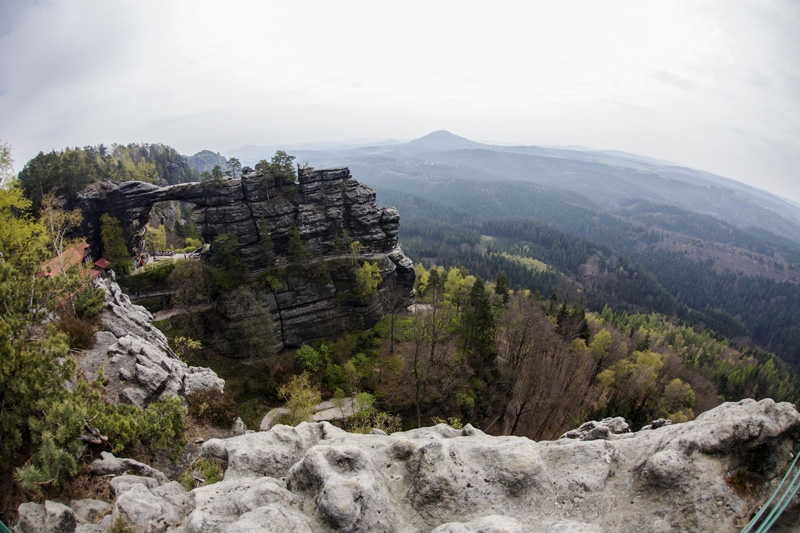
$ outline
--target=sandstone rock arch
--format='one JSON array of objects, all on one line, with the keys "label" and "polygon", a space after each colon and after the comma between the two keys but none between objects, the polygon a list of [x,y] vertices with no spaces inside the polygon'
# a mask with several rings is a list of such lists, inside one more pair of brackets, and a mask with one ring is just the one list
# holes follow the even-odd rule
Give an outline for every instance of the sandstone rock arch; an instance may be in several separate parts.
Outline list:
[{"label": "sandstone rock arch", "polygon": [[[158,202],[177,200],[193,204],[192,218],[204,240],[209,242],[222,233],[234,233],[242,245],[241,254],[255,273],[265,268],[263,245],[266,232],[271,237],[276,255],[288,255],[288,234],[295,224],[306,247],[316,256],[331,257],[341,253],[336,244],[344,232],[362,244],[362,255],[381,264],[383,279],[394,278],[407,292],[408,304],[412,303],[415,274],[412,263],[398,246],[399,214],[395,208],[377,206],[374,190],[354,180],[347,168],[319,170],[301,167],[298,173],[298,184],[278,193],[267,189],[265,175],[245,167],[241,178],[217,182],[191,183],[162,187],[147,183],[103,181],[89,186],[78,194],[78,204],[84,215],[83,231],[96,255],[101,251],[100,218],[105,212],[120,220],[130,249],[135,255],[143,251],[145,227],[152,208]],[[256,296],[272,315],[280,329],[279,347],[294,346],[344,330],[348,327],[370,326],[384,314],[378,296],[366,304],[342,305],[336,295],[346,283],[304,284],[294,280],[277,290],[267,291]],[[226,317],[232,322],[243,317]]]}]

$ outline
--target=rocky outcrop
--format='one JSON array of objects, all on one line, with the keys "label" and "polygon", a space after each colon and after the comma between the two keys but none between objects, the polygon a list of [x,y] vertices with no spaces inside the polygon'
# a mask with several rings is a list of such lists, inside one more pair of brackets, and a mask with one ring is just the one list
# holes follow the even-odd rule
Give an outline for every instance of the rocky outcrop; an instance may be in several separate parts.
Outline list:
[{"label": "rocky outcrop", "polygon": [[[413,302],[414,269],[412,263],[397,245],[399,214],[395,208],[378,208],[374,191],[353,179],[347,169],[316,170],[300,168],[297,183],[277,190],[271,177],[246,168],[241,178],[161,187],[146,183],[105,181],[93,184],[78,194],[78,203],[84,214],[83,232],[95,252],[99,252],[101,215],[106,212],[120,220],[132,250],[141,250],[142,238],[151,208],[157,201],[178,200],[194,204],[192,217],[206,243],[223,233],[235,233],[241,246],[240,252],[255,274],[272,273],[272,285],[253,288],[254,300],[244,305],[241,297],[222,299],[216,307],[212,322],[221,329],[216,336],[224,341],[218,348],[229,356],[251,356],[253,351],[262,353],[299,345],[347,330],[371,327],[386,313],[385,296],[392,286],[402,294],[401,301],[408,305]],[[350,238],[362,244],[361,259],[377,262],[384,282],[380,295],[367,302],[355,301],[346,295],[356,285],[352,265],[348,266],[346,243]],[[271,247],[275,256],[289,257],[289,232],[296,226],[309,255],[325,265],[326,275],[309,275],[283,261],[278,269],[267,263],[267,252]],[[240,350],[243,341],[259,346],[254,350]]]},{"label": "rocky outcrop", "polygon": [[[788,464],[800,436],[800,414],[788,403],[746,400],[722,405],[691,422],[632,433],[609,431],[603,439],[564,438],[551,442],[534,442],[522,437],[490,437],[468,425],[460,431],[444,425],[385,435],[351,435],[324,422],[286,426],[226,439],[212,439],[203,444],[203,453],[228,464],[223,481],[187,492],[175,483],[140,473],[115,484],[117,501],[104,525],[90,531],[106,531],[112,520],[122,516],[139,531],[166,531],[196,533],[217,531],[396,532],[599,532],[739,531],[778,483]],[[47,511],[46,507],[34,509],[40,517],[50,512],[55,517],[63,508]]]},{"label": "rocky outcrop", "polygon": [[174,356],[163,333],[152,325],[152,315],[143,307],[132,304],[116,283],[109,279],[98,278],[94,283],[105,290],[105,306],[99,317],[104,330],[95,333],[95,344],[80,361],[80,368],[87,378],[94,379],[101,367],[108,382],[107,389],[113,397],[120,401],[141,407],[170,395],[184,398],[193,391],[214,388],[223,391],[224,383],[212,370],[202,367],[191,367]]},{"label": "rocky outcrop", "polygon": [[336,255],[336,241],[345,231],[364,246],[364,253],[390,253],[396,249],[400,215],[395,208],[378,208],[373,190],[352,178],[348,169],[313,170],[301,168],[298,173],[298,185],[286,186],[280,191],[275,188],[273,179],[246,167],[241,178],[199,183],[188,183],[162,187],[142,182],[116,182],[108,180],[93,184],[77,194],[77,203],[84,215],[83,232],[95,252],[100,250],[100,218],[103,212],[120,219],[130,248],[136,253],[142,250],[142,238],[152,206],[159,202],[174,200],[195,204],[191,215],[206,243],[224,233],[234,233],[242,245],[241,254],[253,267],[263,266],[265,238],[268,234],[278,255],[288,255],[288,236],[293,224],[297,226],[302,238],[313,254]]}]

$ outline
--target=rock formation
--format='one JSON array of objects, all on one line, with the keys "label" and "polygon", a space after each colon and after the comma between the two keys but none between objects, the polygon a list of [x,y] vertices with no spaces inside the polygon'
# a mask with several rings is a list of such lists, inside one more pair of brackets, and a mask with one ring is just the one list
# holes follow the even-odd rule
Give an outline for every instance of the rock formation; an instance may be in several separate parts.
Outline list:
[{"label": "rock formation", "polygon": [[[241,178],[199,183],[188,183],[162,187],[142,182],[118,182],[107,180],[90,185],[77,195],[77,203],[84,215],[82,231],[95,252],[100,250],[100,217],[105,212],[121,221],[130,249],[135,253],[142,251],[144,230],[153,205],[159,202],[175,200],[195,204],[191,215],[206,243],[224,233],[234,233],[242,245],[241,254],[253,267],[263,266],[265,234],[269,234],[278,255],[288,255],[288,236],[293,224],[297,226],[303,240],[313,254],[336,254],[335,241],[345,231],[364,246],[364,253],[390,254],[396,249],[400,215],[395,208],[378,208],[373,190],[353,179],[348,169],[315,170],[300,168],[298,175],[298,185],[286,186],[284,191],[277,191],[273,185],[267,187],[264,175],[246,167]],[[398,263],[404,256],[395,258]]]},{"label": "rock formation", "polygon": [[[192,217],[206,243],[223,233],[234,233],[242,246],[240,252],[254,273],[263,273],[275,265],[265,263],[270,241],[277,256],[289,256],[289,232],[296,226],[309,255],[330,264],[344,261],[342,246],[348,236],[362,245],[361,258],[378,263],[385,283],[379,295],[366,302],[355,302],[345,296],[356,284],[352,269],[337,270],[321,277],[310,276],[280,267],[279,286],[254,289],[255,305],[243,306],[236,300],[218,302],[215,311],[215,323],[223,329],[222,337],[234,343],[251,334],[240,330],[248,321],[271,322],[268,343],[274,350],[301,344],[350,329],[370,327],[385,314],[382,297],[392,285],[401,291],[407,304],[413,303],[414,266],[398,246],[399,215],[396,209],[377,207],[374,191],[352,179],[348,169],[317,170],[300,168],[298,175],[299,185],[285,186],[281,192],[266,184],[270,178],[245,167],[241,178],[161,187],[146,183],[105,181],[93,184],[78,194],[78,203],[84,214],[84,233],[96,254],[100,247],[100,216],[107,212],[121,221],[131,249],[139,251],[150,211],[156,202],[175,200],[193,203]],[[225,351],[232,356],[240,355],[234,347]]]},{"label": "rock formation", "polygon": [[99,316],[103,329],[95,334],[95,344],[80,361],[80,368],[87,378],[94,379],[101,366],[108,381],[107,387],[113,399],[141,407],[170,395],[184,398],[193,391],[214,388],[223,391],[224,383],[212,370],[202,367],[191,367],[174,356],[163,333],[152,325],[152,318],[149,312],[141,306],[133,305],[116,283],[111,280],[98,279],[94,283],[105,290],[105,307]]},{"label": "rock formation", "polygon": [[[47,523],[76,523],[75,532],[105,532],[120,516],[137,531],[206,532],[288,531],[305,532],[602,532],[738,532],[781,479],[800,437],[800,415],[791,404],[763,400],[723,404],[690,422],[631,433],[625,431],[619,420],[610,419],[572,437],[537,443],[522,437],[491,437],[469,426],[459,431],[444,425],[385,435],[377,433],[366,435],[349,434],[325,422],[275,427],[267,431],[205,442],[202,453],[226,462],[224,481],[186,491],[178,484],[134,465],[123,466],[109,453],[92,466],[93,470],[121,474],[127,469],[138,473],[115,478],[112,484],[116,497],[111,514],[97,524],[84,524],[76,509],[85,509],[83,502],[72,502],[71,508],[51,502],[27,505],[19,520],[39,528],[18,531],[53,531]],[[580,440],[601,425],[609,431],[595,431],[591,440]]]}]

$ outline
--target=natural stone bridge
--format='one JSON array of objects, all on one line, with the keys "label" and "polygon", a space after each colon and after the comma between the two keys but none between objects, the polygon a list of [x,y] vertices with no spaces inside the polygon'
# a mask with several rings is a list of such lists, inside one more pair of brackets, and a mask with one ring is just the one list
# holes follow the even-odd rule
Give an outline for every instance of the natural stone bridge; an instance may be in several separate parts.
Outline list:
[{"label": "natural stone bridge", "polygon": [[194,203],[192,217],[205,241],[210,243],[218,234],[234,233],[242,244],[241,255],[252,265],[259,265],[263,255],[264,232],[269,232],[277,254],[286,254],[291,225],[296,224],[303,240],[313,253],[333,254],[334,242],[346,230],[353,239],[362,243],[365,252],[387,253],[396,247],[399,227],[399,214],[395,208],[379,208],[376,204],[374,191],[353,179],[348,169],[313,170],[301,168],[298,173],[299,183],[292,192],[280,192],[268,186],[264,175],[246,168],[241,178],[223,180],[219,182],[189,183],[163,187],[141,182],[116,182],[108,180],[91,185],[78,194],[78,202],[84,214],[84,232],[97,252],[100,246],[100,215],[108,213],[121,221],[129,247],[135,253],[142,251],[144,231],[151,209],[157,202],[180,201]]},{"label": "natural stone bridge", "polygon": [[[116,182],[108,180],[91,185],[79,193],[77,199],[84,216],[83,232],[96,255],[101,250],[100,218],[104,212],[120,220],[130,248],[136,255],[143,250],[145,228],[152,208],[157,202],[180,201],[194,203],[192,218],[204,240],[209,243],[222,233],[234,233],[242,245],[240,253],[255,272],[268,268],[265,252],[268,235],[277,256],[288,256],[289,233],[295,224],[310,254],[317,257],[331,258],[341,254],[340,246],[345,233],[362,244],[363,258],[378,261],[384,281],[396,280],[395,286],[405,290],[407,304],[413,303],[413,286],[415,275],[412,263],[398,247],[399,215],[395,208],[377,207],[374,190],[357,182],[346,168],[325,170],[299,169],[297,185],[285,186],[282,192],[266,184],[275,182],[272,178],[245,167],[242,177],[215,182],[189,183],[163,187],[141,182]],[[354,280],[340,276],[325,280],[306,280],[290,274],[279,289],[255,289],[260,308],[252,312],[268,311],[276,324],[274,347],[293,346],[342,331],[350,327],[369,327],[386,312],[378,295],[367,303],[356,304],[341,296],[353,288]],[[221,301],[215,308],[217,322],[230,321],[230,332],[236,331],[235,324],[249,318],[242,315],[242,309]]]}]

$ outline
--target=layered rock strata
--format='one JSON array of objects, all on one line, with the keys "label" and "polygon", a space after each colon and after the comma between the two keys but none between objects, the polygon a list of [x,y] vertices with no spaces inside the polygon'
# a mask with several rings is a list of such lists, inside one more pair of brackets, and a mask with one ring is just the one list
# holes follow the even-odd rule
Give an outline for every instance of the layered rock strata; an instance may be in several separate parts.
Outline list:
[{"label": "layered rock strata", "polygon": [[399,228],[399,212],[394,208],[376,206],[374,190],[354,180],[347,168],[320,170],[301,168],[298,173],[298,184],[275,189],[273,177],[245,168],[241,178],[222,180],[218,182],[189,183],[163,187],[143,182],[118,182],[107,180],[93,184],[77,194],[77,203],[84,215],[83,232],[96,253],[100,251],[100,218],[104,212],[120,220],[130,247],[136,253],[142,251],[145,227],[153,205],[165,201],[181,201],[195,204],[191,215],[206,243],[224,233],[234,233],[242,244],[241,255],[254,267],[263,266],[265,238],[268,234],[278,255],[288,255],[288,237],[292,226],[296,225],[311,254],[337,255],[336,242],[345,232],[363,245],[365,253],[391,254],[396,248]]},{"label": "layered rock strata", "polygon": [[[279,350],[286,346],[296,346],[350,329],[369,328],[386,313],[385,296],[390,287],[401,292],[406,305],[413,303],[414,269],[411,261],[398,246],[399,215],[396,209],[377,207],[374,191],[352,178],[348,169],[315,170],[300,168],[297,184],[276,190],[272,177],[246,168],[240,179],[159,187],[148,183],[103,181],[90,186],[78,194],[78,204],[85,214],[83,231],[95,251],[99,252],[101,215],[106,212],[120,220],[132,250],[139,250],[151,207],[157,202],[176,200],[194,203],[192,217],[206,243],[223,233],[234,233],[242,245],[240,252],[255,274],[267,273],[274,265],[267,263],[267,252],[271,246],[275,256],[289,257],[289,233],[296,225],[309,256],[331,268],[330,273],[322,277],[305,275],[297,269],[281,268],[281,275],[271,279],[281,282],[278,287],[254,288],[255,305],[244,306],[237,298],[223,299],[215,308],[212,322],[222,330],[220,337],[229,341],[229,350],[223,345],[220,349],[231,356],[245,355],[235,347],[254,335],[244,327],[255,322],[263,323],[260,333],[270,350]],[[336,269],[348,260],[347,240],[359,241],[362,245],[361,258],[376,262],[380,266],[383,285],[379,295],[366,302],[355,302],[346,295],[356,285],[352,268]]]},{"label": "layered rock strata", "polygon": [[[725,404],[698,417],[695,421],[632,433],[623,431],[619,421],[607,421],[608,432],[596,432],[590,441],[577,434],[551,442],[534,442],[522,437],[491,437],[469,426],[459,431],[444,425],[386,435],[376,431],[368,435],[349,434],[325,422],[286,426],[226,439],[212,439],[203,444],[203,454],[226,462],[225,480],[187,492],[178,484],[137,469],[138,475],[113,482],[116,498],[111,515],[98,524],[77,525],[75,532],[102,532],[120,517],[138,531],[167,531],[188,533],[262,531],[331,532],[599,532],[739,531],[779,482],[799,439],[800,415],[791,404],[767,400]],[[47,504],[26,511],[43,521],[67,510]],[[97,463],[115,462],[107,455]]]}]

